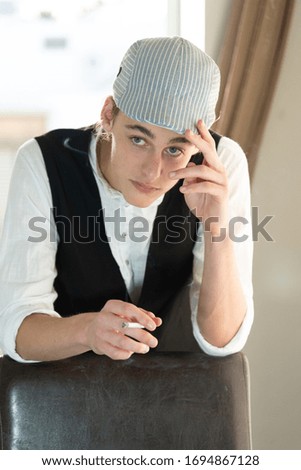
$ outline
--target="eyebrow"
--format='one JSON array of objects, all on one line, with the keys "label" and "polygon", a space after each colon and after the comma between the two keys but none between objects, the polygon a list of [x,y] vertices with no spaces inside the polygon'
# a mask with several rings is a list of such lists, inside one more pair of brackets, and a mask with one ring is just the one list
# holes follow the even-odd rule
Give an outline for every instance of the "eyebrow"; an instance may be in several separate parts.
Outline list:
[{"label": "eyebrow", "polygon": [[[156,138],[155,137],[154,133],[147,128],[143,126],[137,124],[135,125],[126,125],[125,127],[128,129],[135,130],[139,131],[148,137],[154,140]],[[179,137],[172,138],[169,142],[170,144],[173,143],[179,143],[192,144],[183,136],[184,137],[179,136]]]},{"label": "eyebrow", "polygon": [[190,144],[192,145],[190,141],[184,137],[176,137],[172,139],[171,138],[170,143],[181,143]]},{"label": "eyebrow", "polygon": [[148,137],[152,139],[155,139],[155,135],[147,128],[143,126],[136,124],[138,125],[128,125],[124,126],[128,129],[141,131],[140,132],[142,133]]}]

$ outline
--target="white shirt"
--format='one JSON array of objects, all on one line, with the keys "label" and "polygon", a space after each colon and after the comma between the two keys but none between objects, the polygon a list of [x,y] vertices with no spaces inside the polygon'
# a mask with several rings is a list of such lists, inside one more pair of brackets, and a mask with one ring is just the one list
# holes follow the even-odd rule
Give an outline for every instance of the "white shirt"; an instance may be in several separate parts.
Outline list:
[{"label": "white shirt", "polygon": [[[54,302],[57,297],[53,284],[57,273],[55,264],[58,236],[51,212],[53,206],[51,192],[44,162],[39,145],[33,138],[19,148],[11,181],[0,249],[0,349],[17,361],[25,362],[15,351],[15,340],[18,329],[25,317],[35,312],[58,316],[54,309]],[[237,352],[243,348],[249,335],[253,320],[252,260],[253,250],[250,209],[250,193],[247,160],[239,144],[223,136],[218,147],[218,154],[227,172],[230,191],[230,217],[243,217],[244,223],[235,223],[234,248],[242,285],[247,304],[247,310],[243,323],[234,338],[222,349],[208,343],[200,333],[196,320],[199,290],[202,279],[204,252],[201,225],[194,251],[193,280],[190,289],[191,316],[194,336],[202,350],[210,355],[223,356]],[[146,208],[139,208],[128,204],[121,193],[111,188],[102,175],[97,165],[95,139],[91,140],[89,157],[102,202],[106,232],[114,258],[119,266],[127,288],[132,300],[137,300],[143,283],[145,267],[152,229],[158,205],[162,202],[163,196]],[[141,220],[141,232],[130,233],[129,229],[134,226],[128,222],[137,216],[135,227],[138,228]],[[121,218],[116,235],[116,226],[108,218],[116,216],[116,210]],[[120,236],[125,242],[120,242]]]}]

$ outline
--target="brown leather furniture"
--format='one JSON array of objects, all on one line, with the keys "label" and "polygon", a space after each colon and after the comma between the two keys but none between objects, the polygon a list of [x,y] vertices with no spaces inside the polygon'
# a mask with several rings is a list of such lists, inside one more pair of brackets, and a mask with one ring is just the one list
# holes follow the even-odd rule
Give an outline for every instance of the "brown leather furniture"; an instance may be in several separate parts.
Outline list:
[{"label": "brown leather furniture", "polygon": [[247,358],[241,353],[222,358],[210,357],[202,353],[166,353],[154,352],[143,356],[135,355],[127,361],[113,361],[106,357],[88,353],[69,359],[45,363],[20,364],[5,356],[0,359],[1,374],[0,397],[1,421],[1,449],[217,449],[249,449],[251,445],[249,406],[249,378]]}]

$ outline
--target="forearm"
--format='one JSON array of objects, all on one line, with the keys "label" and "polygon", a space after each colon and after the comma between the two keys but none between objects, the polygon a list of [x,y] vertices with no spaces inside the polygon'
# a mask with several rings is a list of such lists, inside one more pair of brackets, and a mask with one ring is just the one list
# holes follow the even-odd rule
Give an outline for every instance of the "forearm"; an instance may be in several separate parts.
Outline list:
[{"label": "forearm", "polygon": [[24,360],[45,361],[62,359],[80,354],[89,350],[89,346],[85,342],[85,332],[89,324],[93,320],[92,313],[87,313],[65,318],[57,317],[36,313],[25,318],[18,331],[16,342],[16,351]]},{"label": "forearm", "polygon": [[239,329],[243,321],[247,307],[245,297],[241,285],[237,268],[233,246],[233,242],[227,237],[221,242],[212,241],[210,232],[205,232],[205,252],[203,276],[200,291],[198,309],[198,323],[201,333],[206,340],[211,344],[218,347],[223,347],[232,339]]},{"label": "forearm", "polygon": [[[104,354],[114,359],[127,359],[134,353],[146,354],[150,348],[157,346],[157,339],[149,332],[155,330],[163,322],[152,313],[139,308],[132,304],[118,300],[109,300],[99,312],[83,313],[66,318],[56,317],[35,313],[25,318],[19,328],[16,340],[16,349],[19,356],[26,360],[45,361],[61,359],[77,355],[90,350],[100,355]],[[142,328],[132,328],[125,326],[129,322],[139,323]]]}]

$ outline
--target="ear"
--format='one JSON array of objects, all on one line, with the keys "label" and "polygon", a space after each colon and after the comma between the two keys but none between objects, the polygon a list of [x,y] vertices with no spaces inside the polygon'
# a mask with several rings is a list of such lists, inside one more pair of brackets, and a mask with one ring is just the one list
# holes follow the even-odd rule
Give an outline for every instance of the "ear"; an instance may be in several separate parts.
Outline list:
[{"label": "ear", "polygon": [[114,118],[113,114],[114,102],[112,96],[108,96],[105,100],[101,113],[100,118],[101,116],[101,124],[103,129],[107,132],[111,132],[113,125]]}]

